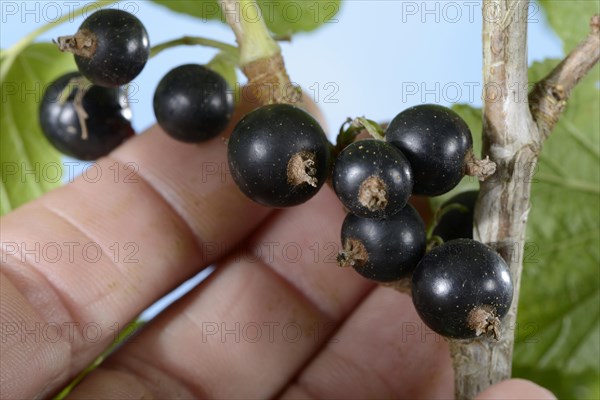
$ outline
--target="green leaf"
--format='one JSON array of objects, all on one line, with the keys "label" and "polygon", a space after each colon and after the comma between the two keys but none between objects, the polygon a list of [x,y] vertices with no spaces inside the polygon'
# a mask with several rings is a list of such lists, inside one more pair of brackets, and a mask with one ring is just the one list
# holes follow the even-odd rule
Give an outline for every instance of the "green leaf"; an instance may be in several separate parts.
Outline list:
[{"label": "green leaf", "polygon": [[0,148],[1,184],[0,198],[2,215],[24,203],[37,197],[46,191],[60,185],[62,168],[60,155],[43,136],[38,122],[38,107],[45,87],[59,76],[68,71],[76,69],[72,55],[59,52],[54,44],[43,43],[28,45],[17,57],[2,84],[2,107],[0,111]]},{"label": "green leaf", "polygon": [[[600,92],[596,86],[599,70],[597,66],[575,89],[559,122],[545,145],[532,181],[531,210],[529,218],[521,293],[514,360],[515,368],[521,371],[530,371],[531,375],[523,376],[534,380],[541,379],[545,371],[555,371],[559,374],[578,375],[590,370],[598,376],[600,369],[600,308],[600,183],[600,124],[597,113],[600,108]],[[557,64],[560,60],[547,60],[530,67],[530,82],[538,81]]]},{"label": "green leaf", "polygon": [[222,53],[218,53],[207,65],[207,67],[214,71],[218,73],[225,79],[232,90],[236,90],[238,86],[238,82],[236,70],[236,64],[231,58],[226,55]]},{"label": "green leaf", "polygon": [[563,41],[565,54],[569,52],[575,48],[579,42],[583,40],[588,34],[590,30],[589,25],[590,18],[595,14],[600,13],[600,2],[587,0],[572,0],[568,1],[562,0],[538,0],[547,17],[549,24]]},{"label": "green leaf", "polygon": [[207,67],[221,75],[225,79],[233,93],[234,102],[238,103],[241,98],[241,88],[238,81],[236,60],[234,60],[228,55],[222,52],[220,52],[213,57],[207,65]]},{"label": "green leaf", "polygon": [[[480,156],[481,154],[482,142],[482,118],[481,109],[472,107],[466,104],[456,104],[451,108],[463,118],[471,130],[473,138],[473,151],[475,155]],[[469,176],[465,176],[457,186],[451,191],[440,196],[430,198],[430,204],[433,210],[437,210],[445,201],[456,195],[465,191],[475,190],[479,190],[479,182],[477,178]]]},{"label": "green leaf", "polygon": [[[290,35],[295,33],[312,31],[325,23],[337,22],[335,17],[340,7],[340,0],[314,0],[310,1],[282,0],[275,1],[265,0],[257,0],[262,12],[263,18],[270,31],[277,35]],[[177,12],[190,15],[205,20],[218,20],[225,22],[217,0],[153,0],[154,2]],[[242,5],[242,16],[246,15],[253,19],[256,13],[252,5]]]},{"label": "green leaf", "polygon": [[600,399],[600,381],[598,378],[598,373],[593,371],[588,371],[578,374],[567,374],[562,371],[553,369],[543,369],[535,367],[523,368],[515,365],[513,372],[513,377],[527,378],[548,389],[559,399]]},{"label": "green leaf", "polygon": [[308,1],[286,0],[271,1],[265,0],[258,0],[263,12],[263,16],[269,29],[275,34],[280,35],[289,35],[298,32],[305,32],[312,31],[325,23],[333,23],[338,21],[334,19],[340,8],[340,0],[328,0]]}]

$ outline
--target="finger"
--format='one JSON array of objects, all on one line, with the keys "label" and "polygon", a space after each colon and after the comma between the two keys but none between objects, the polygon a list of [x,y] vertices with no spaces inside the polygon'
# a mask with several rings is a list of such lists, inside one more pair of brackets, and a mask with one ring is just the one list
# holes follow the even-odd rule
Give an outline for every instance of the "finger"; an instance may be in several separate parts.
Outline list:
[{"label": "finger", "polygon": [[389,288],[379,288],[372,292],[369,296],[334,335],[335,341],[330,342],[298,376],[281,397],[285,399],[304,398],[346,398],[350,399],[383,398],[453,398],[453,372],[446,342],[440,337],[423,325],[415,311],[410,298]]},{"label": "finger", "polygon": [[[321,348],[335,328],[370,290],[372,285],[352,271],[338,269],[334,262],[329,262],[328,243],[338,243],[339,231],[344,213],[330,188],[324,188],[307,204],[275,214],[253,239],[250,253],[243,251],[223,262],[212,277],[161,316],[102,367],[127,372],[150,391],[157,398],[172,398],[183,392],[195,398],[267,398],[276,395],[308,360]],[[263,250],[258,260],[251,259],[260,245]],[[315,242],[322,252],[315,257]],[[274,250],[270,255],[266,250],[268,242]],[[93,373],[88,379],[96,379]]]},{"label": "finger", "polygon": [[94,380],[85,380],[72,391],[69,395],[69,399],[88,400],[96,400],[100,399],[107,400],[112,399],[119,400],[134,399],[139,400],[154,399],[151,393],[133,377],[125,372],[100,370],[96,371]]},{"label": "finger", "polygon": [[505,380],[490,387],[478,395],[476,399],[485,400],[483,399],[524,400],[546,400],[544,399],[553,400],[557,398],[548,390],[532,382],[521,379],[511,379],[509,380]]},{"label": "finger", "polygon": [[0,375],[4,397],[26,398],[51,392],[100,353],[115,337],[119,329],[159,297],[203,266],[210,264],[220,254],[207,245],[219,242],[219,251],[226,252],[245,236],[268,214],[267,210],[252,203],[243,196],[225,173],[226,147],[219,138],[198,146],[179,143],[171,139],[156,127],[129,141],[109,157],[98,162],[93,177],[89,174],[30,203],[3,217],[1,224],[2,248],[2,279],[10,289],[1,293],[2,323],[13,328],[9,337],[3,336]]}]

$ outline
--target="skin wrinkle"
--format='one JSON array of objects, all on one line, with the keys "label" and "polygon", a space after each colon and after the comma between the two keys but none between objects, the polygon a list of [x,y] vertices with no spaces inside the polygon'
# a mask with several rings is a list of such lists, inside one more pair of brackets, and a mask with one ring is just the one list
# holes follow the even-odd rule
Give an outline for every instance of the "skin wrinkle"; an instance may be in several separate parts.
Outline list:
[{"label": "skin wrinkle", "polygon": [[[295,287],[322,312],[330,317],[334,315],[347,312],[348,308],[339,298],[339,293],[336,286],[330,284],[328,280],[324,280],[325,276],[317,274],[307,274],[305,269],[320,268],[338,269],[335,263],[328,264],[325,259],[328,253],[324,249],[323,243],[315,240],[310,231],[325,232],[324,237],[337,237],[337,232],[332,232],[340,227],[335,224],[326,224],[317,219],[318,214],[312,215],[307,218],[316,221],[309,227],[296,225],[294,231],[296,239],[293,243],[299,245],[302,256],[300,262],[306,263],[301,268],[296,261],[287,259],[283,254],[283,247],[293,242],[281,242],[278,237],[268,233],[271,231],[289,226],[288,221],[278,212],[267,218],[261,227],[250,239],[249,248],[254,249],[262,243],[273,243],[277,245],[272,255],[269,251],[262,251],[260,259],[263,263],[271,268],[282,280]],[[375,287],[374,283],[364,280],[363,285],[369,288],[365,293],[365,297],[371,288]],[[339,219],[343,218],[342,210],[336,207],[333,211],[339,214]],[[312,262],[318,256],[319,265]],[[356,305],[363,298],[359,298],[352,306]],[[316,300],[326,297],[328,301]],[[322,190],[330,191],[329,187]],[[319,246],[316,251],[314,245]],[[353,270],[347,272],[354,274]],[[327,246],[332,242],[326,242]]]},{"label": "skin wrinkle", "polygon": [[[101,286],[93,280],[94,293],[97,292],[97,295],[90,296],[90,301],[83,303],[74,303],[74,298],[76,298],[78,292],[75,290],[68,292],[68,286],[61,283],[63,287],[57,286],[58,275],[52,273],[52,268],[67,268],[67,264],[53,264],[47,265],[43,263],[35,264],[28,262],[27,265],[31,270],[36,271],[42,276],[59,299],[63,308],[69,310],[69,314],[66,321],[82,323],[87,320],[85,310],[88,310],[90,305],[101,300],[106,300],[105,295],[106,291],[101,291]],[[50,211],[47,216],[58,219],[63,225],[67,227],[64,231],[81,232],[76,226],[68,220],[52,212],[51,209],[42,204],[40,208],[44,211]],[[109,262],[104,268],[108,267],[111,271],[115,271],[121,276],[125,277],[120,269],[116,267],[110,258],[103,257],[104,262]],[[80,268],[79,263],[75,263],[69,267],[75,271]],[[100,318],[95,318],[93,322],[100,322]],[[61,226],[56,224],[50,224],[54,227]],[[77,313],[74,308],[80,308]]]},{"label": "skin wrinkle", "polygon": [[[245,270],[249,272],[242,272],[245,276],[250,276],[249,280],[243,281],[237,278],[234,279],[235,284],[233,287],[235,294],[235,298],[242,299],[250,298],[254,296],[254,290],[248,291],[246,295],[238,290],[240,284],[247,290],[256,286],[261,287],[265,286],[264,282],[268,283],[267,287],[278,286],[277,291],[291,296],[295,301],[299,301],[302,305],[303,311],[301,312],[303,316],[298,316],[298,323],[305,318],[311,320],[325,317],[312,306],[306,303],[306,299],[293,289],[293,296],[287,283],[284,287],[280,287],[282,280],[269,268],[264,265],[256,263],[251,265],[243,265],[234,263],[220,269],[218,273],[222,278],[216,277],[214,284],[221,286],[226,280],[229,284],[232,278],[226,278],[225,276],[237,275],[237,271]],[[218,392],[213,392],[218,388],[203,385],[203,381],[208,378],[202,372],[207,372],[206,368],[222,370],[222,363],[227,361],[222,359],[217,361],[215,351],[220,351],[224,357],[237,359],[240,357],[228,352],[225,347],[232,346],[240,347],[240,344],[226,342],[222,344],[217,338],[213,341],[214,336],[209,336],[206,342],[197,343],[197,346],[210,346],[211,350],[204,350],[202,353],[208,352],[210,359],[202,358],[209,362],[210,366],[199,366],[200,370],[190,370],[191,364],[178,366],[174,371],[179,371],[178,375],[181,383],[193,391],[195,396],[203,395],[209,397],[227,397],[229,396]],[[219,314],[226,315],[238,316],[246,315],[245,311],[248,306],[245,302],[238,302],[231,298],[223,302],[219,308]],[[191,315],[193,327],[202,327],[202,322],[214,320],[208,315],[198,314],[195,307],[192,309],[186,309],[188,312],[179,312],[171,317],[177,320],[184,319],[189,320]],[[145,363],[155,365],[160,357],[148,355],[142,343],[135,347],[135,348],[123,355],[119,362],[123,363],[131,353],[135,357],[143,359]],[[178,329],[170,333],[170,335],[175,335],[179,332],[179,341],[187,339],[180,337],[183,329],[186,336],[193,336],[199,339],[201,335],[196,332],[190,331],[190,327],[186,324],[181,325],[181,322],[177,322]],[[186,303],[206,302],[206,299],[213,293],[204,293],[200,290],[193,292],[190,298],[186,299]],[[248,315],[249,321],[272,320],[279,320],[273,316],[268,317],[273,313],[269,311],[268,306],[261,311],[261,316],[253,318]],[[158,362],[173,368],[177,358],[177,353],[181,353],[182,349],[178,349],[176,354],[171,355],[168,359],[163,359]],[[254,352],[251,342],[244,347],[252,353]],[[256,305],[263,305],[265,300],[274,298],[271,294],[267,299],[261,300]],[[275,379],[281,379],[276,375],[269,377],[270,380]],[[279,302],[284,309],[288,307],[283,303]],[[255,272],[248,271],[249,266],[253,268]],[[291,363],[297,356],[288,359]],[[284,314],[280,316],[293,315],[293,311],[291,314]],[[246,380],[247,376],[238,378]],[[163,321],[159,321],[159,325],[163,325]],[[229,324],[227,329],[231,329],[231,324]],[[263,356],[269,357],[268,352]],[[169,352],[168,347],[163,350]],[[269,396],[265,394],[257,397]],[[310,344],[312,340],[303,346]],[[279,322],[283,325],[283,320]],[[269,350],[268,346],[264,350]],[[201,357],[200,353],[197,357]]]},{"label": "skin wrinkle", "polygon": [[[27,335],[23,338],[20,330],[14,337],[13,344],[8,349],[5,340],[9,343],[10,337],[2,335],[3,342],[0,360],[0,380],[3,391],[2,397],[12,392],[16,398],[23,398],[30,397],[27,390],[28,385],[31,381],[31,375],[27,373],[27,365],[33,365],[35,370],[45,371],[44,379],[54,381],[60,378],[66,378],[67,371],[66,367],[70,361],[68,350],[70,350],[70,343],[62,341],[59,345],[43,341]],[[28,329],[35,329],[35,323],[43,324],[44,320],[27,302],[25,298],[21,296],[5,274],[5,269],[3,264],[0,277],[1,295],[0,307],[2,324],[17,324]],[[12,368],[7,368],[8,364]]]},{"label": "skin wrinkle", "polygon": [[[161,200],[168,209],[177,220],[176,222],[183,226],[187,231],[187,235],[180,235],[183,236],[194,238],[194,243],[200,256],[199,259],[204,259],[203,249],[204,249],[203,243],[204,243],[203,237],[198,235],[193,229],[188,220],[181,212],[178,207],[175,206],[172,201],[169,201],[164,193],[156,185],[154,181],[145,176],[140,170],[136,171],[136,176],[140,178],[140,181],[152,191],[156,197]],[[112,156],[119,163],[126,164],[127,162],[119,157],[118,152]]]},{"label": "skin wrinkle", "polygon": [[[39,298],[41,293],[48,292],[49,294],[40,296],[43,298],[52,298],[58,301],[53,303],[53,308],[59,307],[62,311],[58,315],[53,318],[40,318],[35,322],[43,326],[51,323],[58,324],[62,327],[65,325],[59,323],[60,321],[73,322],[78,322],[73,328],[77,334],[73,346],[68,337],[64,338],[65,334],[63,332],[63,342],[67,344],[67,349],[62,349],[63,357],[68,356],[68,361],[61,367],[57,365],[55,361],[56,357],[46,359],[48,367],[43,365],[38,368],[43,369],[47,369],[51,371],[57,371],[55,377],[46,385],[50,391],[54,384],[65,379],[67,375],[72,376],[78,369],[84,366],[73,364],[70,354],[77,352],[81,349],[83,340],[83,335],[81,331],[83,325],[80,321],[85,321],[84,317],[79,313],[75,311],[76,306],[64,298],[64,292],[58,288],[49,280],[45,274],[41,273],[40,269],[29,262],[20,262],[12,255],[13,263],[8,262],[2,265],[2,270],[8,281],[12,280],[23,285],[35,286],[35,291],[34,295]],[[53,212],[52,215],[60,219],[76,229],[76,227],[66,219],[62,218]],[[22,273],[23,269],[28,270],[30,274],[34,275],[34,278],[28,278]],[[30,363],[30,359],[21,359],[24,364]],[[11,279],[11,276],[20,276],[20,279]],[[40,302],[29,300],[33,304],[38,304]],[[42,207],[52,212],[52,210],[42,205]],[[94,353],[91,357],[95,357],[98,353]],[[30,299],[32,295],[24,296]],[[24,292],[31,293],[30,289]],[[36,307],[39,309],[44,309],[44,307]],[[106,345],[110,342],[104,341]],[[53,346],[52,342],[48,345]],[[85,304],[82,308],[86,308]]]},{"label": "skin wrinkle", "polygon": [[154,363],[143,356],[143,353],[135,353],[131,352],[126,358],[121,358],[117,363],[110,360],[101,368],[106,370],[117,371],[133,376],[152,396],[158,399],[165,398],[210,398],[204,390],[200,389],[193,390],[182,383],[178,377],[173,375],[159,363]]},{"label": "skin wrinkle", "polygon": [[[293,347],[279,348],[286,343],[281,343],[273,348],[268,343],[264,351],[251,349],[259,344],[248,343],[244,347],[249,355],[230,353],[244,350],[233,350],[241,344],[233,344],[234,347],[215,345],[214,350],[202,349],[210,344],[210,335],[208,343],[201,343],[201,338],[196,331],[199,323],[194,324],[184,323],[190,316],[200,321],[219,321],[221,317],[210,317],[216,313],[226,317],[227,321],[278,321],[280,326],[289,320],[294,321],[307,329],[316,321],[321,320],[320,326],[334,326],[324,322],[331,319],[310,305],[310,314],[320,315],[308,319],[309,323],[302,323],[309,298],[312,304],[326,303],[333,300],[300,293],[301,289],[290,289],[288,285],[294,285],[296,281],[289,282],[281,277],[277,272],[259,262],[235,261],[245,249],[241,248],[227,260],[222,261],[206,286],[197,289],[167,312],[147,330],[127,349],[112,361],[111,367],[120,363],[126,363],[127,354],[132,351],[138,357],[147,357],[148,361],[161,360],[161,366],[166,365],[173,374],[178,375],[187,386],[193,384],[210,397],[231,397],[232,391],[214,385],[227,379],[230,373],[226,368],[222,374],[215,376],[216,371],[221,371],[230,360],[262,354],[261,371],[253,380],[259,380],[242,392],[251,397],[254,389],[269,390],[273,393],[282,390],[284,386],[310,359],[314,353],[319,351],[329,335],[323,332],[316,343],[312,339],[303,345],[301,355]],[[336,320],[343,320],[365,288],[371,288],[370,284],[351,273],[340,275],[337,268],[330,269],[328,265],[314,264],[311,258],[298,265],[292,265],[295,271],[311,272],[318,275],[325,274],[337,280],[326,279],[331,288],[346,281],[344,295],[341,299],[347,305],[339,309]],[[276,231],[285,229],[286,234],[295,237],[294,232],[289,232],[288,225],[307,220],[306,209],[318,215],[325,203],[338,209],[333,193],[329,190],[318,195],[313,204],[301,206],[292,210],[281,211],[279,217],[280,223],[268,222],[269,229],[281,242],[286,243],[286,235],[277,235]],[[186,363],[182,364],[179,356],[185,343],[203,353],[194,355],[188,351],[186,354],[196,359],[200,356],[204,365]],[[207,315],[198,312],[199,305],[194,305],[188,313],[186,304],[211,304],[215,310],[208,309],[204,311]],[[154,344],[153,348],[158,354],[148,354],[148,340],[161,345]],[[260,384],[263,380],[272,381],[273,379],[284,380],[275,387],[268,383]],[[336,223],[326,223],[335,227],[343,216],[341,212],[335,217]],[[293,359],[295,365],[272,365],[284,361],[290,363]],[[317,224],[309,231],[322,233],[320,228]],[[259,241],[268,239],[262,239],[263,231],[255,233]],[[222,357],[211,363],[211,359],[222,352]],[[301,306],[290,307],[290,303],[300,302]],[[208,386],[202,383],[206,381],[216,381]],[[256,393],[256,397],[264,397],[268,395]],[[245,381],[248,377],[237,377]],[[246,311],[250,306],[252,314]],[[233,322],[227,322],[230,329]],[[286,350],[283,354],[277,355],[282,350]],[[174,334],[178,341],[172,340]],[[209,357],[201,356],[206,352]],[[283,315],[281,310],[287,310]],[[286,352],[292,352],[286,357]]]},{"label": "skin wrinkle", "polygon": [[[21,263],[14,255],[2,256],[7,262],[0,266],[1,273],[16,287],[20,288],[20,293],[45,321],[60,320],[70,321],[74,320],[72,310],[69,310],[62,301],[59,295],[44,275],[27,263]],[[25,268],[20,267],[21,265]]]},{"label": "skin wrinkle", "polygon": [[87,399],[93,400],[100,399],[152,399],[154,398],[143,382],[132,374],[116,370],[111,370],[103,368],[96,369],[97,380],[85,380],[76,387],[67,398],[75,398],[80,400]]},{"label": "skin wrinkle", "polygon": [[[337,325],[322,343],[314,353],[312,357],[306,361],[304,365],[297,371],[297,373],[288,380],[287,386],[283,387],[274,398],[294,397],[289,394],[296,389],[300,389],[303,393],[308,391],[309,396],[316,399],[321,397],[313,393],[308,385],[303,386],[299,383],[304,371],[308,369],[309,367],[329,345],[331,343],[339,340],[338,336],[341,330],[346,324],[348,320],[352,318],[354,311],[379,287],[376,285],[370,285],[363,295],[354,305],[353,311],[345,315],[337,324]],[[333,372],[335,369],[331,369]]]},{"label": "skin wrinkle", "polygon": [[[29,237],[27,241],[36,240],[35,237],[43,237],[46,231],[53,231],[60,234],[57,237],[55,234],[53,239],[60,242],[64,237],[66,240],[69,235],[73,237],[80,237],[80,234],[75,230],[66,226],[64,221],[58,223],[48,221],[51,215],[48,210],[44,210],[38,205],[41,203],[53,208],[55,204],[61,204],[62,209],[67,209],[68,205],[76,204],[83,207],[94,206],[104,199],[105,194],[98,196],[93,194],[99,191],[103,191],[106,186],[106,182],[91,183],[84,182],[81,178],[75,182],[59,189],[51,192],[38,200],[28,204],[2,218],[2,231],[3,241],[13,241],[17,243],[21,243],[23,238]],[[118,299],[129,296],[124,291],[128,288],[117,285],[114,289],[114,293],[121,293],[100,301],[93,306],[94,313],[101,313],[110,319],[110,308],[115,307],[120,308],[117,316],[111,320],[115,322],[119,316],[126,318],[119,320],[119,326],[124,326],[127,321],[138,313],[150,303],[149,295],[156,296],[161,293],[151,294],[147,292],[142,296],[137,296],[136,305],[133,305],[129,302],[123,303]],[[100,214],[113,211],[109,207],[115,196],[124,199],[134,193],[139,196],[148,194],[140,205],[143,207],[137,206],[134,213],[123,214],[123,218],[130,218],[140,214],[140,210],[149,210],[149,205],[154,206],[159,204],[155,194],[153,196],[149,189],[143,186],[129,184],[129,186],[122,183],[116,184],[114,182],[110,184],[112,188],[121,188],[117,191],[111,192],[113,199],[106,204],[102,204],[100,210]],[[94,344],[84,343],[86,350],[77,352],[76,356],[78,361],[72,360],[67,363],[71,367],[66,370],[73,370],[81,368],[102,351],[103,347],[109,343],[101,342]],[[249,229],[265,215],[268,211],[255,212],[249,213],[243,208],[249,206],[254,207],[249,201],[245,200],[234,211],[229,218],[236,220],[236,215],[242,215],[247,214],[244,217],[249,223],[236,229],[242,234],[236,235],[241,237],[244,231]],[[158,144],[154,137],[158,138],[164,134],[155,129],[154,131],[134,138],[126,143],[120,151],[125,151],[129,148],[138,151],[142,148]],[[102,239],[111,239],[112,235],[105,229],[99,229],[95,227],[103,227],[107,224],[119,224],[120,220],[98,218],[98,214],[94,215],[82,213],[78,215],[89,216],[84,218],[86,224],[92,223],[96,232],[100,232],[100,237],[96,241],[102,242]],[[188,261],[187,262],[187,274],[180,268],[176,274],[172,274],[168,281],[162,280],[159,287],[164,287],[163,292],[167,291],[166,285],[174,285],[179,278],[183,279],[193,273],[190,268],[194,265]],[[33,213],[38,216],[35,223],[29,227],[33,229],[26,229],[21,222],[28,219],[19,217],[22,213],[27,214],[29,218],[35,217],[27,212],[33,209],[37,211]],[[82,321],[80,316],[76,315],[75,310],[71,310],[68,315],[64,314],[54,321],[59,323],[64,320],[74,322]],[[156,280],[156,273],[164,274],[168,271],[159,270],[154,267],[151,269],[146,268],[144,271],[148,279],[144,279],[149,283]],[[61,272],[62,273],[54,278],[63,279],[68,277],[59,270],[55,270],[56,266],[50,266],[50,268],[42,267],[43,269],[32,267],[32,269],[36,269],[45,274],[51,271]],[[69,287],[73,287],[78,288],[78,295],[87,295],[83,289],[85,286],[74,285],[66,286],[63,281],[61,284],[64,288]],[[45,383],[46,390],[53,391],[60,382],[54,381]],[[186,244],[180,251],[185,251],[185,257],[191,256],[195,251],[190,249],[189,245]],[[84,275],[79,276],[73,275],[67,278],[73,281],[92,278]],[[29,390],[37,390],[42,387],[36,387],[36,382],[30,381]],[[178,255],[175,253],[170,256],[172,261],[175,256],[181,264],[183,254]],[[106,270],[98,270],[98,265],[92,265],[91,267],[96,270],[95,274],[105,273]],[[69,354],[77,348],[76,342],[73,350],[65,349],[59,351]],[[178,235],[188,241],[189,234],[180,232]],[[100,166],[108,167],[112,160],[105,160]],[[26,392],[20,397],[29,397],[33,396],[33,392]],[[49,364],[38,369],[43,370],[50,368],[52,364],[48,359]],[[34,229],[35,225],[44,226],[44,229],[38,230]],[[232,191],[238,190],[232,184],[228,184]],[[170,229],[181,229],[182,225],[177,225]],[[93,321],[98,321],[98,318],[91,317],[86,318]],[[54,304],[64,303],[64,300],[58,301],[54,300]],[[81,201],[87,197],[91,199],[91,202]],[[135,157],[127,157],[128,160],[136,161]],[[169,213],[161,213],[161,218],[164,218]],[[198,152],[195,148],[188,149],[187,151]],[[66,376],[61,376],[60,381],[64,382]],[[225,234],[225,232],[217,232],[216,236]],[[171,147],[181,146],[180,144],[174,143]],[[76,197],[67,197],[74,193],[77,193]],[[10,396],[10,393],[3,390],[6,396]],[[123,278],[117,278],[117,281],[123,282]],[[153,270],[157,271],[153,274],[147,275]],[[23,268],[19,264],[15,269]],[[172,153],[177,158],[177,151]],[[65,203],[61,200],[66,198],[68,199]],[[179,169],[178,164],[172,167]],[[50,222],[45,225],[39,225],[45,222]],[[220,147],[222,145],[220,142],[216,144]],[[106,176],[106,180],[113,178]],[[131,269],[127,269],[127,273],[130,273]],[[41,321],[42,325],[48,321]],[[231,243],[229,239],[225,244]],[[110,304],[106,310],[107,302]],[[181,203],[181,198],[176,200]],[[60,296],[53,295],[56,299]],[[139,309],[135,310],[138,303]],[[109,275],[115,275],[112,271]],[[39,298],[39,290],[36,294]],[[79,317],[76,321],[73,317]],[[235,236],[230,239],[236,240]],[[111,260],[104,260],[105,263]],[[224,157],[224,153],[219,156]],[[85,191],[80,191],[81,187]],[[35,267],[41,267],[39,264]],[[31,364],[28,368],[33,367]],[[198,259],[194,255],[193,258]],[[127,316],[123,315],[127,312]]]},{"label": "skin wrinkle", "polygon": [[[375,288],[334,335],[340,340],[328,344],[312,363],[306,367],[293,383],[301,385],[301,389],[310,388],[311,395],[317,398],[348,397],[355,398],[380,398],[451,397],[452,387],[451,361],[444,341],[439,339],[434,343],[429,340],[422,341],[419,334],[407,336],[403,339],[406,326],[418,326],[420,322],[409,298],[386,288]],[[383,381],[378,383],[372,376],[379,376]],[[340,364],[340,355],[348,361]],[[356,365],[359,369],[347,368],[348,365]],[[425,339],[433,339],[433,335],[427,334]],[[291,397],[286,393],[283,398]],[[437,376],[439,381],[433,380]]]},{"label": "skin wrinkle", "polygon": [[[107,248],[101,245],[102,242],[93,237],[87,230],[71,218],[47,204],[42,204],[42,207],[47,210],[53,215],[60,219],[75,230],[81,233],[83,237],[89,241],[89,243],[94,243],[101,247],[103,252],[103,256],[111,253],[105,249]],[[109,262],[108,267],[119,275],[122,279],[124,281],[128,283],[130,287],[137,289],[133,280],[132,277],[128,277],[124,270],[114,260],[108,257]],[[91,308],[95,304],[107,299],[112,293],[111,287],[110,285],[100,292],[98,297],[92,299],[87,303],[83,304],[81,303],[77,305],[84,310]],[[69,309],[73,309],[73,306],[66,306],[67,299],[61,298],[62,304]],[[85,320],[80,316],[75,320],[80,321]],[[60,293],[60,290],[53,286],[54,291]],[[101,285],[97,285],[98,290],[102,290]],[[71,314],[71,318],[75,315]]]},{"label": "skin wrinkle", "polygon": [[[149,188],[154,194],[156,198],[160,199],[169,210],[177,219],[177,221],[187,229],[189,235],[181,235],[194,238],[198,250],[201,254],[201,260],[203,256],[202,253],[204,238],[195,231],[191,225],[188,218],[183,214],[181,209],[174,204],[173,200],[169,201],[167,195],[164,191],[159,188],[155,182],[155,179],[146,176],[142,169],[138,169],[136,172],[136,177],[139,177],[141,182]],[[119,153],[114,153],[112,156],[113,159],[122,164],[126,164],[128,162],[120,156]]]}]

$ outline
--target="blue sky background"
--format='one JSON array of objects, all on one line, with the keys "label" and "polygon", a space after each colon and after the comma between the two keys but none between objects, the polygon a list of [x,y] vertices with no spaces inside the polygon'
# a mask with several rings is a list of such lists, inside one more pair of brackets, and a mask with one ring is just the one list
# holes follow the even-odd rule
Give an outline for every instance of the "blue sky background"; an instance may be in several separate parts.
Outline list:
[{"label": "blue sky background", "polygon": [[[341,123],[348,117],[364,116],[379,121],[389,120],[405,108],[419,103],[436,103],[447,105],[457,102],[480,106],[482,86],[481,3],[477,1],[447,1],[351,0],[343,3],[334,23],[329,23],[316,32],[294,36],[292,43],[282,43],[283,53],[292,81],[301,85],[321,107],[327,120],[326,128],[332,141]],[[202,36],[234,43],[234,37],[228,27],[216,21],[206,22],[170,11],[149,1],[134,1],[124,0],[124,9],[136,14],[146,26],[153,44],[187,35]],[[132,97],[133,119],[136,130],[141,131],[154,122],[152,107],[153,92],[161,77],[174,67],[186,63],[206,63],[215,54],[214,50],[201,47],[181,47],[166,51],[150,61],[136,80]],[[30,1],[1,1],[0,45],[4,50],[48,20],[55,18],[57,9],[67,10],[75,4],[82,5],[89,2],[59,0],[42,2]],[[549,28],[537,2],[530,7],[528,49],[530,62],[562,56],[561,42]],[[42,41],[74,33],[83,20],[79,19],[60,25],[38,39]],[[186,283],[175,297],[197,283],[205,273]],[[167,304],[164,300],[146,315],[151,315]]]}]

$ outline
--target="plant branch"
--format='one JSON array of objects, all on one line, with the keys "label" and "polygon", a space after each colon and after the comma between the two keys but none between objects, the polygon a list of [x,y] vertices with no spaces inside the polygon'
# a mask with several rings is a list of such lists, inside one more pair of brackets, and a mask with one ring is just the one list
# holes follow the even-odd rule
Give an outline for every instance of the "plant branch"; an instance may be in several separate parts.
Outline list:
[{"label": "plant branch", "polygon": [[262,104],[281,103],[293,103],[302,107],[302,93],[300,89],[292,84],[286,70],[279,45],[272,37],[265,24],[259,7],[255,0],[220,0],[221,9],[228,23],[234,32],[240,49],[240,67],[248,79],[247,85],[242,94],[253,97],[250,101],[255,100]]},{"label": "plant branch", "polygon": [[600,15],[594,15],[590,21],[590,33],[549,75],[535,85],[529,97],[530,109],[534,119],[538,126],[540,135],[539,140],[540,144],[547,139],[558,120],[574,87],[600,60]]},{"label": "plant branch", "polygon": [[280,54],[280,47],[270,34],[261,15],[261,11],[255,0],[220,0],[221,9],[227,22],[233,30],[240,49],[240,56],[241,66],[243,67],[255,61],[265,58],[269,58]]},{"label": "plant branch", "polygon": [[[450,346],[455,370],[455,389],[457,399],[470,399],[489,386],[510,377],[516,315],[519,291],[526,223],[529,210],[530,181],[521,178],[519,168],[529,167],[537,161],[537,154],[532,147],[533,139],[537,134],[537,128],[530,113],[527,101],[527,19],[528,1],[518,0],[485,0],[483,22],[484,87],[492,89],[485,93],[483,112],[483,154],[488,155],[496,165],[496,172],[493,178],[482,182],[474,218],[474,238],[493,247],[509,265],[514,286],[513,304],[501,324],[498,342],[484,338],[467,341],[452,341]],[[494,16],[489,14],[489,10],[495,10]]]},{"label": "plant branch", "polygon": [[482,183],[474,218],[474,238],[495,248],[509,266],[514,286],[513,301],[509,312],[502,322],[499,342],[494,342],[484,339],[451,342],[451,350],[455,371],[455,388],[457,399],[470,399],[489,386],[510,377],[511,373],[515,326],[522,268],[525,233],[530,204],[530,179],[524,179],[520,169],[532,170],[536,165],[543,143],[555,125],[573,88],[598,60],[599,32],[600,21],[596,15],[592,20],[592,33],[544,79],[536,85],[528,100],[527,92],[527,17],[528,1],[516,0],[485,0],[483,9],[498,11],[492,18],[485,14],[483,23],[484,87],[495,89],[484,96],[483,121],[483,154],[488,154],[497,167],[495,177]]}]

